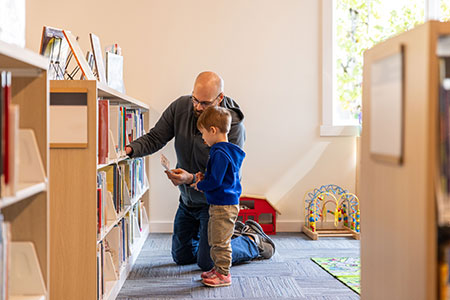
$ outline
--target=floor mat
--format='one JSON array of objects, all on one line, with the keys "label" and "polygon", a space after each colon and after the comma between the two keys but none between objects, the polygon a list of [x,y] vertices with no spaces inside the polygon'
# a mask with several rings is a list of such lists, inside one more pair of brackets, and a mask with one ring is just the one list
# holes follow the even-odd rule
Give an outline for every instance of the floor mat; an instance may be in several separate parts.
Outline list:
[{"label": "floor mat", "polygon": [[327,258],[312,258],[310,259],[316,263],[326,271],[357,293],[360,294],[360,257],[341,257],[331,258]]}]

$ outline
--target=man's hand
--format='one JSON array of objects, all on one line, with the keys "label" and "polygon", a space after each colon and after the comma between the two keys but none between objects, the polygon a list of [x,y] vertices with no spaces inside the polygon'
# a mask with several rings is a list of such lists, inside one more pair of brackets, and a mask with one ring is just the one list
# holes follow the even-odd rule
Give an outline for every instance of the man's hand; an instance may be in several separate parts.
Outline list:
[{"label": "man's hand", "polygon": [[191,184],[193,180],[193,174],[190,173],[182,169],[178,168],[179,169],[173,169],[169,171],[166,170],[165,172],[167,176],[172,182],[175,186],[177,186],[183,184]]},{"label": "man's hand", "polygon": [[132,152],[132,148],[130,146],[126,146],[125,149],[127,155],[128,155]]}]

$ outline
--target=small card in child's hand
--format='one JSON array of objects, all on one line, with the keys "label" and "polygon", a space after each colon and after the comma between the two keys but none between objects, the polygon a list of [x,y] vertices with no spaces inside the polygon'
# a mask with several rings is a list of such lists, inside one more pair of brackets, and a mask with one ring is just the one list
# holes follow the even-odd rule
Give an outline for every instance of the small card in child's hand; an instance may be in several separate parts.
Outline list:
[{"label": "small card in child's hand", "polygon": [[165,170],[170,171],[170,162],[167,158],[167,157],[162,154],[161,153],[160,162],[161,160],[161,165],[163,166]]}]

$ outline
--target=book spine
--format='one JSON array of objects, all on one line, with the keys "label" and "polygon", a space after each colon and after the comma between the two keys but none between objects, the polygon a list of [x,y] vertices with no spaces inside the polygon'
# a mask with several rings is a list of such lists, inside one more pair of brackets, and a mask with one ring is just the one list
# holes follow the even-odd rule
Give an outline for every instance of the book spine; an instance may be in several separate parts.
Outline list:
[{"label": "book spine", "polygon": [[8,184],[10,180],[10,151],[9,147],[10,133],[10,120],[9,122],[10,117],[9,113],[10,109],[11,99],[11,72],[6,72],[2,74],[2,82],[4,81],[3,91],[4,103],[4,129],[3,134],[5,142],[4,149],[3,171],[5,184]]},{"label": "book spine", "polygon": [[98,100],[99,112],[99,122],[98,131],[99,129],[98,136],[98,164],[106,164],[109,151],[108,150],[108,146],[109,138],[108,140],[109,128],[108,120],[109,108],[109,100]]}]

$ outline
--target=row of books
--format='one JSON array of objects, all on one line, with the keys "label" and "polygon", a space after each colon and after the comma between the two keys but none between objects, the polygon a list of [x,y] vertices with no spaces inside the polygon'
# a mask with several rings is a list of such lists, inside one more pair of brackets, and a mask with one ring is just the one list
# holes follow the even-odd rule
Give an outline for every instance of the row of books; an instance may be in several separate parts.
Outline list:
[{"label": "row of books", "polygon": [[131,204],[136,197],[140,196],[146,187],[144,158],[137,158],[122,161],[118,164],[108,165],[97,173],[97,214],[98,228],[97,232],[100,236],[107,224],[108,220],[115,221],[117,214],[121,213],[124,209],[126,204]]},{"label": "row of books", "polygon": [[128,108],[124,106],[115,105],[111,105],[109,100],[99,99],[98,102],[99,109],[98,144],[98,164],[106,164],[112,159],[125,156],[125,146],[145,133],[144,131],[143,116],[141,109],[135,108]]},{"label": "row of books", "polygon": [[107,287],[113,285],[108,285],[107,282],[113,282],[119,279],[121,271],[123,265],[127,263],[132,252],[132,248],[136,242],[141,236],[144,224],[148,223],[147,215],[142,201],[138,201],[119,223],[113,227],[111,231],[107,235],[97,246],[97,299],[101,300],[107,297],[109,291]]}]

